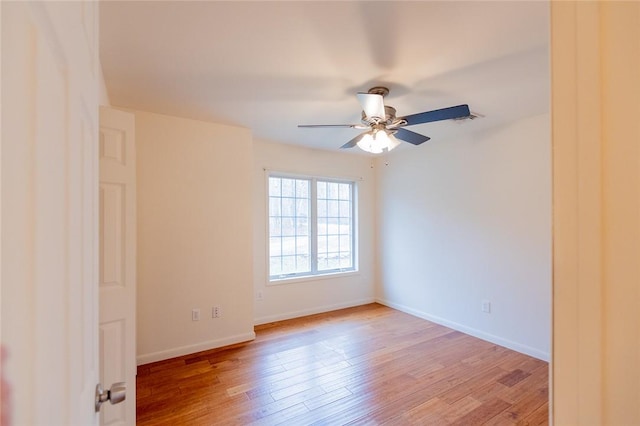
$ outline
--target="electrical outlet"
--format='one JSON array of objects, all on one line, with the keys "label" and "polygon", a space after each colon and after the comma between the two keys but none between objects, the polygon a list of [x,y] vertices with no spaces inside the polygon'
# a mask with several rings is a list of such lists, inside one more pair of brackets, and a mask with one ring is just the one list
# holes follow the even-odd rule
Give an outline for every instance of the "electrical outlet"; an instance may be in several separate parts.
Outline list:
[{"label": "electrical outlet", "polygon": [[221,311],[219,306],[214,306],[212,309],[212,318],[220,318],[221,314]]},{"label": "electrical outlet", "polygon": [[199,321],[200,319],[200,310],[198,309],[192,309],[192,321]]},{"label": "electrical outlet", "polygon": [[491,302],[483,299],[481,307],[483,313],[490,313],[491,311]]}]

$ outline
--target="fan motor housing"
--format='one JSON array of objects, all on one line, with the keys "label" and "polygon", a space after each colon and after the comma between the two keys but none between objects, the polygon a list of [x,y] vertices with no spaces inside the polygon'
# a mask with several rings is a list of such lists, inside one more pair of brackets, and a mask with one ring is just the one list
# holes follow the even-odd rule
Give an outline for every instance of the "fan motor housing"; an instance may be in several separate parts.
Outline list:
[{"label": "fan motor housing", "polygon": [[365,113],[366,112],[362,111],[362,117],[361,122],[366,125],[385,124],[389,125],[393,123],[396,117],[396,108],[386,105],[384,107],[385,110],[386,120],[382,120],[378,117],[371,117],[367,118]]},{"label": "fan motor housing", "polygon": [[389,94],[389,89],[385,87],[379,86],[375,86],[377,87],[370,88],[368,91],[369,94],[375,94],[380,95],[384,97]]}]

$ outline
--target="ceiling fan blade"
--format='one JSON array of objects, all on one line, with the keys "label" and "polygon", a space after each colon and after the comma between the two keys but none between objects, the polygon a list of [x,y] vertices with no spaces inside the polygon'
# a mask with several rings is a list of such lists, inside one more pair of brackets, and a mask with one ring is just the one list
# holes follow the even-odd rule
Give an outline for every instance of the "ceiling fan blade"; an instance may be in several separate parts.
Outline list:
[{"label": "ceiling fan blade", "polygon": [[396,138],[410,143],[414,145],[419,145],[427,141],[431,139],[426,136],[407,130],[403,128],[399,128],[394,135]]},{"label": "ceiling fan blade", "polygon": [[365,129],[369,127],[365,126],[364,126],[360,124],[335,124],[331,125],[319,124],[313,124],[309,125],[298,125],[299,128],[348,128]]},{"label": "ceiling fan blade", "polygon": [[383,99],[383,95],[364,93],[358,93],[357,97],[367,118],[375,117],[379,118],[383,121],[386,120],[386,117]]},{"label": "ceiling fan blade", "polygon": [[341,145],[340,149],[344,149],[351,148],[357,145],[357,143],[366,135],[370,133],[368,132],[364,132],[354,138],[342,146]]},{"label": "ceiling fan blade", "polygon": [[425,112],[410,115],[399,118],[407,122],[406,125],[412,125],[444,120],[467,117],[471,115],[468,105],[465,104],[456,106]]}]

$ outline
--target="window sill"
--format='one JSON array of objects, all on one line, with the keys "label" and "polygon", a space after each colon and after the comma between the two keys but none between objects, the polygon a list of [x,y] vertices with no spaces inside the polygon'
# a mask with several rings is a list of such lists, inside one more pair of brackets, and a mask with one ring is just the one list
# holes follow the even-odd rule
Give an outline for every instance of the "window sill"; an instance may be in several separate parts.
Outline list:
[{"label": "window sill", "polygon": [[341,278],[345,278],[359,275],[359,270],[353,270],[355,271],[338,272],[316,275],[301,276],[295,277],[270,280],[266,281],[268,286],[290,284],[321,280]]}]

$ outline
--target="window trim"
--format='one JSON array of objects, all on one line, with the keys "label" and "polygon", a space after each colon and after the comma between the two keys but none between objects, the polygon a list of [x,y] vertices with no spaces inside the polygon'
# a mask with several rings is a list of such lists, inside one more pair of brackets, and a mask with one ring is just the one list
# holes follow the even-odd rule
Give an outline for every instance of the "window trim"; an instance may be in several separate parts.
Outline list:
[{"label": "window trim", "polygon": [[[265,248],[266,272],[267,284],[272,285],[348,276],[357,274],[359,270],[358,229],[358,184],[355,178],[314,175],[277,171],[276,170],[265,169],[265,180],[266,228]],[[270,206],[269,177],[310,180],[310,245],[311,251],[310,258],[311,272],[284,274],[278,276],[270,276]],[[336,268],[328,270],[318,271],[317,232],[317,181],[349,184],[351,189],[351,248],[352,268]]]}]

